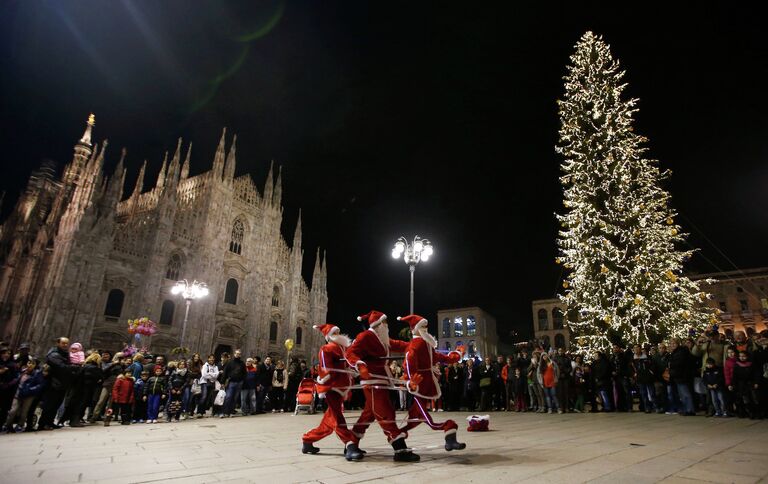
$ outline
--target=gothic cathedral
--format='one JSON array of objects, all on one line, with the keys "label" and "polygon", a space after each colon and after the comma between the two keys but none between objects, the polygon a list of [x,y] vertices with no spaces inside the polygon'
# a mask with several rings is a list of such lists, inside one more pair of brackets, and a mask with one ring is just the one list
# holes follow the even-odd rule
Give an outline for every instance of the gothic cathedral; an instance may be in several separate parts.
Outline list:
[{"label": "gothic cathedral", "polygon": [[321,341],[311,324],[325,322],[327,311],[327,267],[318,248],[310,289],[302,277],[301,214],[298,221],[291,248],[280,234],[283,217],[281,175],[274,181],[272,166],[261,194],[248,174],[236,177],[236,135],[226,151],[226,129],[215,152],[212,171],[189,177],[191,143],[183,159],[181,138],[169,163],[167,153],[154,188],[144,191],[145,161],[131,195],[123,199],[125,150],[111,179],[102,172],[107,143],[93,145],[91,139],[94,119],[91,115],[82,139],[75,145],[73,159],[59,179],[49,162],[31,174],[26,190],[0,230],[0,338],[14,345],[30,341],[36,354],[44,354],[57,336],[66,336],[88,348],[119,350],[129,339],[126,320],[146,316],[158,324],[159,331],[151,338],[150,351],[164,355],[179,344],[185,313],[185,301],[170,290],[179,279],[197,280],[207,283],[211,294],[191,303],[183,346],[201,354],[243,349],[245,354],[285,357],[285,339],[296,341],[291,357],[306,358],[310,363]]}]

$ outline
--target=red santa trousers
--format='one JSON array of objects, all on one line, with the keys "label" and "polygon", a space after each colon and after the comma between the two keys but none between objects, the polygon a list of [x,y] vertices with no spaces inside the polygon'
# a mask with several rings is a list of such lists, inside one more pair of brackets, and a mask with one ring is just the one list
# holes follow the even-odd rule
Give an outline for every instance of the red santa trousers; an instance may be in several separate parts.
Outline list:
[{"label": "red santa trousers", "polygon": [[356,436],[362,437],[370,424],[376,419],[387,437],[389,443],[400,438],[407,438],[407,432],[398,428],[395,419],[395,412],[390,398],[388,389],[371,388],[371,386],[364,386],[365,404],[363,411],[353,429]]},{"label": "red santa trousers", "polygon": [[319,426],[309,431],[303,435],[302,439],[304,443],[314,443],[326,437],[335,431],[336,434],[345,445],[349,442],[359,442],[354,433],[348,427],[343,412],[343,398],[337,391],[327,391],[325,398],[328,407]]},{"label": "red santa trousers", "polygon": [[413,402],[409,410],[408,421],[407,425],[402,430],[407,431],[414,428],[423,422],[425,423],[434,430],[455,431],[459,428],[456,422],[450,419],[441,423],[437,423],[433,421],[428,411],[431,400],[413,395]]}]

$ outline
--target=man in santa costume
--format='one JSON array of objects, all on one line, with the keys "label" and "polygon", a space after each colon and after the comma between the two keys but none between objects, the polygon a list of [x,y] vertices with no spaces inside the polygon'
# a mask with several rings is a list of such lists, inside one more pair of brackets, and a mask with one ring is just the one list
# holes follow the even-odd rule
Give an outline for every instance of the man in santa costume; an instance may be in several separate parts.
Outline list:
[{"label": "man in santa costume", "polygon": [[343,412],[343,403],[353,383],[352,374],[345,361],[345,351],[350,345],[350,338],[346,335],[340,334],[340,330],[337,326],[330,324],[312,326],[323,334],[327,343],[319,351],[319,374],[317,378],[317,391],[321,398],[325,398],[327,405],[327,409],[319,426],[304,434],[302,438],[303,443],[302,454],[316,454],[321,450],[312,444],[335,432],[345,446],[345,458],[349,461],[358,461],[363,458],[363,454],[358,447],[358,437],[348,428]]},{"label": "man in santa costume", "polygon": [[388,392],[395,382],[389,367],[389,357],[391,352],[404,353],[409,344],[405,342],[389,338],[387,316],[381,312],[374,310],[357,318],[361,321],[368,321],[370,327],[359,334],[346,352],[347,362],[359,372],[365,398],[365,405],[363,411],[353,429],[356,436],[361,440],[370,423],[377,420],[395,451],[394,460],[398,462],[410,462],[417,461],[421,458],[406,447],[407,432],[398,428],[395,419],[395,412]]},{"label": "man in santa costume", "polygon": [[398,319],[409,324],[412,334],[412,338],[406,350],[404,368],[405,376],[410,382],[418,382],[409,386],[409,391],[415,398],[410,408],[408,422],[402,430],[407,431],[414,428],[424,421],[431,429],[444,431],[446,451],[461,450],[465,448],[466,444],[458,442],[456,436],[458,425],[452,420],[448,420],[442,423],[437,423],[433,421],[428,411],[430,401],[440,398],[441,391],[437,376],[440,370],[434,366],[439,363],[450,364],[458,362],[462,358],[463,347],[457,346],[456,350],[445,355],[436,351],[437,343],[436,339],[428,333],[427,320],[419,315],[409,315]]}]

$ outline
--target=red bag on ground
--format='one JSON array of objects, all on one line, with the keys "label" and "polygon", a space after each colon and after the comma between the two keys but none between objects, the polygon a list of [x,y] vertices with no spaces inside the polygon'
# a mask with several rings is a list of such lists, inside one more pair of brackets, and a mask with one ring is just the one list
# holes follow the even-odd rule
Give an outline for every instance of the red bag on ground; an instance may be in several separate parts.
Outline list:
[{"label": "red bag on ground", "polygon": [[474,415],[467,417],[469,423],[467,431],[489,431],[489,426],[490,416],[488,415],[478,416],[480,415]]}]

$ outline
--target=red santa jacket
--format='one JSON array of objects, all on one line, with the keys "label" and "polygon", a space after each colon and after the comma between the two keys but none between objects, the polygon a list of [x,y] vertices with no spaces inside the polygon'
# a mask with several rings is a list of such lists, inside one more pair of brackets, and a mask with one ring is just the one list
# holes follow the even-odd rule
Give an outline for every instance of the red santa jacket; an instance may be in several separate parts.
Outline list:
[{"label": "red santa jacket", "polygon": [[353,382],[351,373],[345,361],[345,352],[341,345],[330,342],[321,347],[319,351],[319,368],[317,380],[317,390],[319,394],[324,394],[332,390],[337,392],[344,396],[349,392],[349,388]]},{"label": "red santa jacket", "polygon": [[124,377],[116,379],[112,389],[112,399],[113,403],[124,404],[129,404],[134,403],[134,379],[129,377]]},{"label": "red santa jacket", "polygon": [[348,363],[356,369],[362,364],[366,365],[371,376],[371,380],[361,380],[360,384],[367,385],[389,385],[390,381],[382,376],[393,378],[389,366],[389,361],[383,358],[390,356],[390,352],[404,353],[408,347],[408,343],[398,340],[390,339],[388,348],[383,344],[373,329],[369,329],[357,335],[353,343],[346,351],[346,358]]},{"label": "red santa jacket", "polygon": [[441,394],[440,386],[437,377],[436,371],[434,365],[438,363],[451,364],[457,362],[461,357],[460,353],[453,351],[446,355],[438,352],[422,338],[418,336],[414,336],[407,348],[405,358],[405,374],[409,380],[417,373],[421,375],[422,379],[415,390],[408,389],[411,394],[427,399],[434,400],[440,398]]}]

